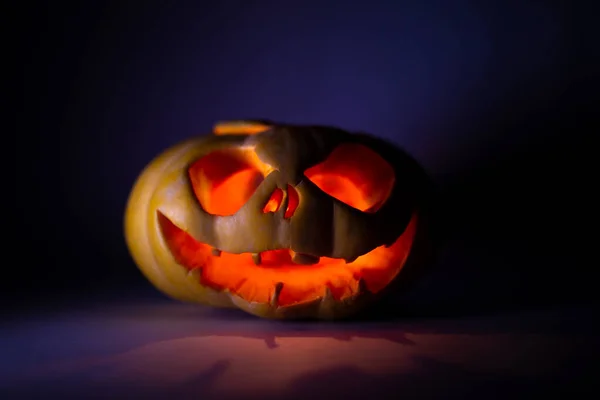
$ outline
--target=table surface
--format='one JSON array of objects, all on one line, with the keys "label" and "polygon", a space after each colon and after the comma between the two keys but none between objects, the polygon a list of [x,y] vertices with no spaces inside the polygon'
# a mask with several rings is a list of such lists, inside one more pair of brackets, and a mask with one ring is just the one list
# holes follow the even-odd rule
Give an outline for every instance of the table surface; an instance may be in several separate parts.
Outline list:
[{"label": "table surface", "polygon": [[122,304],[95,302],[89,305],[30,314],[6,322],[0,331],[0,398],[107,398],[240,399],[373,398],[529,398],[533,395],[582,392],[577,398],[591,398],[591,376],[598,354],[597,330],[593,328],[591,311],[583,308],[567,308],[503,313],[482,317],[407,319],[381,321],[329,323],[283,322],[258,319],[235,310],[217,310],[156,298]]}]

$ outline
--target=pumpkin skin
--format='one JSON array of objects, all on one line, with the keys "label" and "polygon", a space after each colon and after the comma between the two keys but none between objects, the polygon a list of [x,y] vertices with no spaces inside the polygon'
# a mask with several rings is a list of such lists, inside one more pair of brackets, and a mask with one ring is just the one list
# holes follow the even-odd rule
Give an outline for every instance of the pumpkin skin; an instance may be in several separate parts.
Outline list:
[{"label": "pumpkin skin", "polygon": [[235,307],[260,317],[287,319],[337,319],[351,316],[373,302],[402,277],[411,275],[400,271],[419,269],[420,258],[415,255],[424,236],[425,211],[421,177],[413,160],[395,146],[369,135],[350,133],[333,127],[280,125],[263,122],[230,122],[216,125],[213,134],[190,139],[174,146],[157,157],[144,169],[132,189],[125,212],[125,238],[132,257],[144,275],[162,292],[175,299],[220,307]]}]

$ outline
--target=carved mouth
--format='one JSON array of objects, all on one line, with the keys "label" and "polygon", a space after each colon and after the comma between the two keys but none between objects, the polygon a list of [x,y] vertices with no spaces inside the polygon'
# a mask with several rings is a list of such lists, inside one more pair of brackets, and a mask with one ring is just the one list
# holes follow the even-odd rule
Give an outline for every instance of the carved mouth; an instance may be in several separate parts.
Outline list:
[{"label": "carved mouth", "polygon": [[198,282],[205,286],[221,291],[228,291],[250,302],[269,303],[273,306],[287,306],[311,301],[330,295],[336,300],[343,300],[366,291],[377,293],[388,285],[402,269],[411,249],[416,229],[416,214],[411,220],[402,235],[389,247],[381,246],[349,263],[342,259],[323,257],[316,257],[308,254],[296,253],[288,249],[270,250],[253,254],[249,253],[235,254],[224,252],[197,241],[190,235],[178,227],[159,211],[157,217],[166,244],[177,263],[190,272],[197,275]]}]

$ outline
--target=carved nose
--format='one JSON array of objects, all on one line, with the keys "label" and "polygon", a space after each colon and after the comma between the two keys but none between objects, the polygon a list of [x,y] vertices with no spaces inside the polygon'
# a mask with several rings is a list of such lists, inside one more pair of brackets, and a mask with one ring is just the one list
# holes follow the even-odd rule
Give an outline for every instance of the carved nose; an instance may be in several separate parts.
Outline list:
[{"label": "carved nose", "polygon": [[274,190],[266,204],[263,209],[263,213],[276,212],[284,206],[286,207],[284,215],[285,219],[291,218],[294,214],[298,206],[299,202],[299,196],[297,192],[294,187],[288,184],[284,194],[283,189],[277,188]]}]

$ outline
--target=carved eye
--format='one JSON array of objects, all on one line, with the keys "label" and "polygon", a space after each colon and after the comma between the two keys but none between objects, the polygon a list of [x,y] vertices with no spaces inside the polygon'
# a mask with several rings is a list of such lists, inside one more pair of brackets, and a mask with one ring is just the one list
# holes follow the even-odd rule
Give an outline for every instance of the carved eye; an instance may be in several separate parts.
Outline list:
[{"label": "carved eye", "polygon": [[229,216],[234,214],[247,202],[268,173],[271,168],[260,161],[252,150],[244,149],[236,149],[232,150],[222,150],[214,151],[194,162],[188,170],[190,180],[195,196],[204,210],[210,214],[222,216]]},{"label": "carved eye", "polygon": [[341,144],[331,153],[327,159],[305,171],[305,176],[324,192],[342,202],[363,212],[374,213],[385,203],[391,193],[395,180],[395,174],[393,168],[380,156],[374,151],[362,144]]}]

